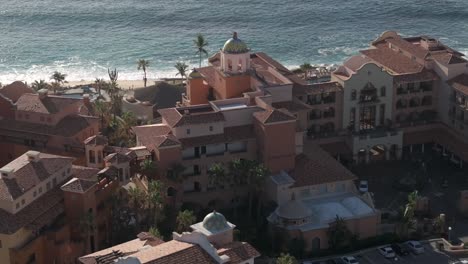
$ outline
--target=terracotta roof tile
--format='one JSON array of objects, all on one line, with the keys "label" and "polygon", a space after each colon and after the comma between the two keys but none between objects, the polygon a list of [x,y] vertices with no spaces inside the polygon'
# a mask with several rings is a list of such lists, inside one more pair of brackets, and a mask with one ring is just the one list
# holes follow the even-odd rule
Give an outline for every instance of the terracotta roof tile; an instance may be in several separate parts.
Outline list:
[{"label": "terracotta roof tile", "polygon": [[260,256],[260,253],[248,243],[244,242],[240,242],[236,241],[223,246],[217,250],[219,256],[225,255],[229,256],[230,260],[226,263],[228,264],[232,264],[243,263],[243,262]]},{"label": "terracotta roof tile", "polygon": [[216,87],[216,69],[212,66],[208,66],[206,67],[198,68],[196,69],[198,73],[200,73],[209,86],[214,87]]},{"label": "terracotta roof tile", "polygon": [[13,177],[1,177],[0,182],[0,200],[5,200],[12,201],[50,177],[52,175],[61,170],[68,165],[71,165],[73,158],[65,157],[42,153],[39,153],[39,161],[28,161],[28,156],[24,154],[6,165],[2,168],[8,168],[13,170]]},{"label": "terracotta roof tile", "polygon": [[428,70],[424,70],[418,73],[400,75],[396,75],[394,78],[394,82],[399,83],[419,82],[436,80],[438,79],[438,75],[432,71]]},{"label": "terracotta roof tile", "polygon": [[104,158],[104,160],[111,163],[115,163],[119,164],[123,163],[128,162],[130,161],[129,157],[122,153],[118,152],[117,153],[113,153],[108,155]]},{"label": "terracotta roof tile", "polygon": [[78,114],[79,107],[83,104],[83,99],[69,98],[65,97],[48,95],[44,98],[40,100],[39,94],[34,94],[28,93],[21,96],[16,103],[17,107],[17,110],[28,111],[47,114],[52,113],[57,113],[67,108],[71,105],[76,105],[76,109]]},{"label": "terracotta roof tile", "polygon": [[101,146],[109,144],[108,143],[108,138],[102,135],[95,135],[86,139],[84,142],[85,145]]},{"label": "terracotta roof tile", "polygon": [[426,57],[429,53],[429,51],[423,48],[418,44],[417,45],[413,44],[405,39],[400,37],[399,35],[395,35],[397,36],[392,36],[392,37],[385,40],[386,42],[390,43],[395,46],[421,59],[425,59]]},{"label": "terracotta roof tile", "polygon": [[455,89],[461,92],[466,95],[468,95],[468,74],[462,74],[455,77],[448,81],[448,84],[452,86]]},{"label": "terracotta roof tile", "polygon": [[12,214],[0,208],[0,234],[13,234],[21,228],[31,223],[56,206],[62,203],[63,199],[63,194],[59,187],[57,187],[49,191],[15,214]]},{"label": "terracotta roof tile", "polygon": [[9,122],[6,120],[0,120],[0,130],[19,132],[23,132],[32,135],[58,135],[66,137],[70,137],[74,136],[78,133],[92,125],[93,122],[98,122],[97,118],[85,116],[70,115],[65,117],[55,126],[51,126],[43,124],[39,124],[21,121]]},{"label": "terracotta roof tile", "polygon": [[370,49],[361,51],[361,53],[368,57],[380,65],[388,69],[396,74],[401,74],[416,73],[421,71],[424,67],[406,56],[395,51],[391,49],[385,44],[378,44],[375,49]]},{"label": "terracotta roof tile", "polygon": [[309,155],[301,154],[296,157],[296,162],[295,169],[289,173],[295,180],[293,187],[309,186],[339,181],[355,180],[357,177],[346,168],[318,146],[312,146],[309,151]]},{"label": "terracotta roof tile", "polygon": [[76,165],[72,165],[71,173],[73,176],[74,177],[82,179],[97,179],[97,177],[96,176],[99,171],[100,170],[96,168],[86,167]]},{"label": "terracotta roof tile", "polygon": [[16,81],[8,85],[3,86],[0,90],[0,94],[10,99],[14,102],[16,102],[23,94],[30,93],[34,93],[34,91],[25,84],[24,83],[19,81]]},{"label": "terracotta roof tile", "polygon": [[264,111],[260,111],[253,113],[254,117],[262,123],[266,124],[278,122],[293,121],[297,119],[290,113],[286,110],[282,109],[269,109]]},{"label": "terracotta roof tile", "polygon": [[438,53],[432,53],[431,55],[435,60],[444,65],[447,65],[461,63],[466,63],[467,61],[463,58],[457,55],[447,52],[442,52]]},{"label": "terracotta roof tile", "polygon": [[95,185],[97,184],[97,180],[84,179],[74,178],[69,181],[60,187],[63,191],[67,191],[81,193],[85,193]]}]

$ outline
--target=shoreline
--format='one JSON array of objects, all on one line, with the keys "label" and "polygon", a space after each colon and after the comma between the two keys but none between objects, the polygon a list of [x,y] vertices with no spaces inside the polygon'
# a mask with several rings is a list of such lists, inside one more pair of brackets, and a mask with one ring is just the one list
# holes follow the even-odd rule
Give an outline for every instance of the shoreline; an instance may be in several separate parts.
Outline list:
[{"label": "shoreline", "polygon": [[[122,90],[133,90],[135,89],[144,88],[144,81],[142,80],[117,80],[117,83]],[[79,81],[71,81],[65,84],[66,88],[67,87],[74,88],[72,87],[87,85],[94,84],[94,80],[83,80]],[[147,82],[147,86],[151,86],[155,84],[156,82],[171,80],[168,78],[166,79],[148,79]]]}]

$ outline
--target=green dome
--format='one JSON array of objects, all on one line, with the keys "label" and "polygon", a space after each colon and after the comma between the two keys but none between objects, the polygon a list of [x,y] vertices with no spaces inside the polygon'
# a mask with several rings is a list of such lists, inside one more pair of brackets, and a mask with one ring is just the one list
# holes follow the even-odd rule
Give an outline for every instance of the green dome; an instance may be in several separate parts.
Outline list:
[{"label": "green dome", "polygon": [[196,69],[192,69],[194,70],[189,74],[189,78],[201,78],[202,76]]},{"label": "green dome", "polygon": [[204,228],[213,233],[223,230],[229,227],[229,226],[225,218],[222,214],[215,211],[212,211],[214,212],[207,214],[203,220],[202,224]]},{"label": "green dome", "polygon": [[232,54],[236,54],[245,53],[249,51],[249,49],[245,43],[237,37],[237,33],[235,31],[233,34],[233,37],[228,40],[227,40],[222,49],[223,52]]}]

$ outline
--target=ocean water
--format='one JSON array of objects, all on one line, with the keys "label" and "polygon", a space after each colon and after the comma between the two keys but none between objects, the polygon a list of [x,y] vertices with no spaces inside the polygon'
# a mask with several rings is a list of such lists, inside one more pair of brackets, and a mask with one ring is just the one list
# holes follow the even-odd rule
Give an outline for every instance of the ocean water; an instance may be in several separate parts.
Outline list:
[{"label": "ocean water", "polygon": [[259,0],[239,0],[233,1],[215,0],[18,0],[0,0],[0,82],[5,83],[17,80],[31,81],[41,79],[48,80],[52,72],[56,70],[66,73],[70,81],[91,80],[97,77],[107,77],[107,68],[118,68],[121,79],[141,79],[143,74],[136,69],[137,58],[150,59],[149,78],[174,77],[175,71],[173,65],[178,61],[184,61],[193,67],[198,64],[193,41],[197,33],[203,33],[209,43],[208,49],[210,54],[216,52],[235,30],[253,51],[264,51],[290,68],[307,61],[314,64],[329,63],[339,63],[349,56],[368,46],[370,42],[385,30],[397,30],[404,35],[425,34],[433,36],[468,55],[468,0]]}]

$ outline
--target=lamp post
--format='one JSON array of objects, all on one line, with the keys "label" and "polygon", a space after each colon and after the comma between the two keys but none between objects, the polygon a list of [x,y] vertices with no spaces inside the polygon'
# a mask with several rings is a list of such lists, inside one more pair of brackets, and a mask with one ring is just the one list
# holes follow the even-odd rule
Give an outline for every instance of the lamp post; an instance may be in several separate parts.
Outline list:
[{"label": "lamp post", "polygon": [[448,240],[450,244],[451,242],[451,235],[452,227],[449,226],[448,229]]}]

